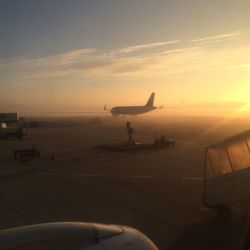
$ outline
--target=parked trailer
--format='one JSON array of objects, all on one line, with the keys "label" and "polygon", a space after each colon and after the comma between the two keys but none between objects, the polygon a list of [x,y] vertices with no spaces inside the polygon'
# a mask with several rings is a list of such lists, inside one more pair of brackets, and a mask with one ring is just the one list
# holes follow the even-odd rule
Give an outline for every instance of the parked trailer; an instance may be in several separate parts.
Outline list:
[{"label": "parked trailer", "polygon": [[39,121],[30,121],[30,126],[33,128],[39,128],[40,124]]},{"label": "parked trailer", "polygon": [[14,158],[18,158],[23,159],[25,158],[36,157],[40,158],[40,152],[33,147],[32,149],[28,149],[16,150],[14,152]]},{"label": "parked trailer", "polygon": [[203,202],[207,207],[214,208],[226,208],[230,209],[232,213],[241,215],[249,210],[250,206],[250,130],[240,133],[221,142],[210,146],[206,148],[205,153],[204,180]]},{"label": "parked trailer", "polygon": [[28,120],[24,117],[20,117],[18,121],[18,125],[23,128],[38,128],[39,126],[39,122],[37,121],[32,121]]}]

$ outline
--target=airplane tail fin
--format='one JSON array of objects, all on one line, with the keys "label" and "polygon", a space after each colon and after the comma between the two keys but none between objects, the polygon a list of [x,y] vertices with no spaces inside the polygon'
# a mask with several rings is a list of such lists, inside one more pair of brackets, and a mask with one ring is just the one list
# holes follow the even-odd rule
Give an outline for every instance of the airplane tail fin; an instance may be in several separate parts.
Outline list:
[{"label": "airplane tail fin", "polygon": [[154,101],[155,93],[153,92],[150,96],[146,104],[146,106],[153,106],[154,105]]}]

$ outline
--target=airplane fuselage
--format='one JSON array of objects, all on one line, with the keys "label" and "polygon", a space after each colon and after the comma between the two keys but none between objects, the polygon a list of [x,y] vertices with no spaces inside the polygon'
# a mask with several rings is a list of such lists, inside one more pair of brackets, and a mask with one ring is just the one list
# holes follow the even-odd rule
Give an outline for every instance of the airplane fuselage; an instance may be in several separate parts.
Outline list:
[{"label": "airplane fuselage", "polygon": [[136,115],[146,113],[156,109],[157,108],[153,106],[149,106],[145,105],[143,106],[121,106],[113,107],[111,110],[112,115]]},{"label": "airplane fuselage", "polygon": [[[137,115],[149,112],[159,108],[155,107],[154,104],[154,100],[155,94],[153,91],[150,96],[148,100],[145,105],[141,106],[118,106],[114,107],[110,110],[108,110],[106,109],[106,105],[104,105],[104,110],[109,111],[110,111],[113,116],[124,115]],[[159,107],[161,108],[163,107]]]}]

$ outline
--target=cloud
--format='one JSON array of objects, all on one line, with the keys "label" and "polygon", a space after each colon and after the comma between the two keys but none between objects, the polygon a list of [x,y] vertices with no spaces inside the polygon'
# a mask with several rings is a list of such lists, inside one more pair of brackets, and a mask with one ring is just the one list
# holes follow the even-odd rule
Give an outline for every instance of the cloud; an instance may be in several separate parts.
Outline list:
[{"label": "cloud", "polygon": [[163,46],[169,45],[176,44],[180,42],[179,40],[174,40],[172,41],[160,42],[144,44],[132,46],[127,47],[118,49],[117,52],[118,53],[131,53],[139,50],[146,49],[150,49]]},{"label": "cloud", "polygon": [[[37,76],[41,77],[43,76],[58,75],[67,74],[67,70],[77,63],[85,58],[87,59],[88,57],[93,56],[96,50],[92,48],[88,49],[79,49],[70,51],[60,54],[52,55],[47,57],[39,58],[23,58],[23,57],[5,61],[0,59],[0,73],[5,74],[9,72],[9,75],[19,75],[28,74],[32,77]],[[65,72],[62,71],[66,70]]]},{"label": "cloud", "polygon": [[[214,71],[214,70],[236,68],[248,68],[250,61],[250,45],[234,46],[234,44],[222,46],[215,48],[207,45],[202,42],[221,39],[222,45],[224,41],[240,34],[242,32],[235,32],[228,34],[223,34],[211,37],[197,39],[195,44],[186,43],[175,41],[160,42],[130,46],[125,48],[102,51],[94,48],[73,50],[60,54],[37,59],[31,58],[17,58],[13,60],[0,60],[0,80],[8,81],[12,80],[14,81],[28,79],[54,78],[63,79],[75,77],[81,78],[88,77],[102,77],[147,76],[151,76],[175,74],[181,74],[187,72]],[[167,49],[165,45],[173,44],[172,49]],[[136,55],[131,52],[139,51]],[[152,49],[145,52],[144,49]]]},{"label": "cloud", "polygon": [[217,42],[228,39],[234,39],[241,36],[243,34],[245,34],[241,31],[236,31],[236,32],[221,34],[213,36],[205,37],[193,40],[190,42]]}]

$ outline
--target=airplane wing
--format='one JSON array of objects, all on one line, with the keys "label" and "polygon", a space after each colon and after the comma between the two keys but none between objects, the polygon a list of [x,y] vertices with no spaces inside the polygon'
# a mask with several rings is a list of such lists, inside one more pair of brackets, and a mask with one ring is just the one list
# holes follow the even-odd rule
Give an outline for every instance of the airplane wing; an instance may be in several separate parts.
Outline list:
[{"label": "airplane wing", "polygon": [[33,249],[40,250],[50,250],[59,249],[64,250],[69,249],[74,250],[115,250],[119,249],[134,250],[157,250],[158,248],[144,235],[140,232],[130,227],[114,225],[107,225],[91,223],[75,222],[58,222],[54,223],[48,223],[25,226],[0,231],[0,249],[25,249],[29,250]]}]

